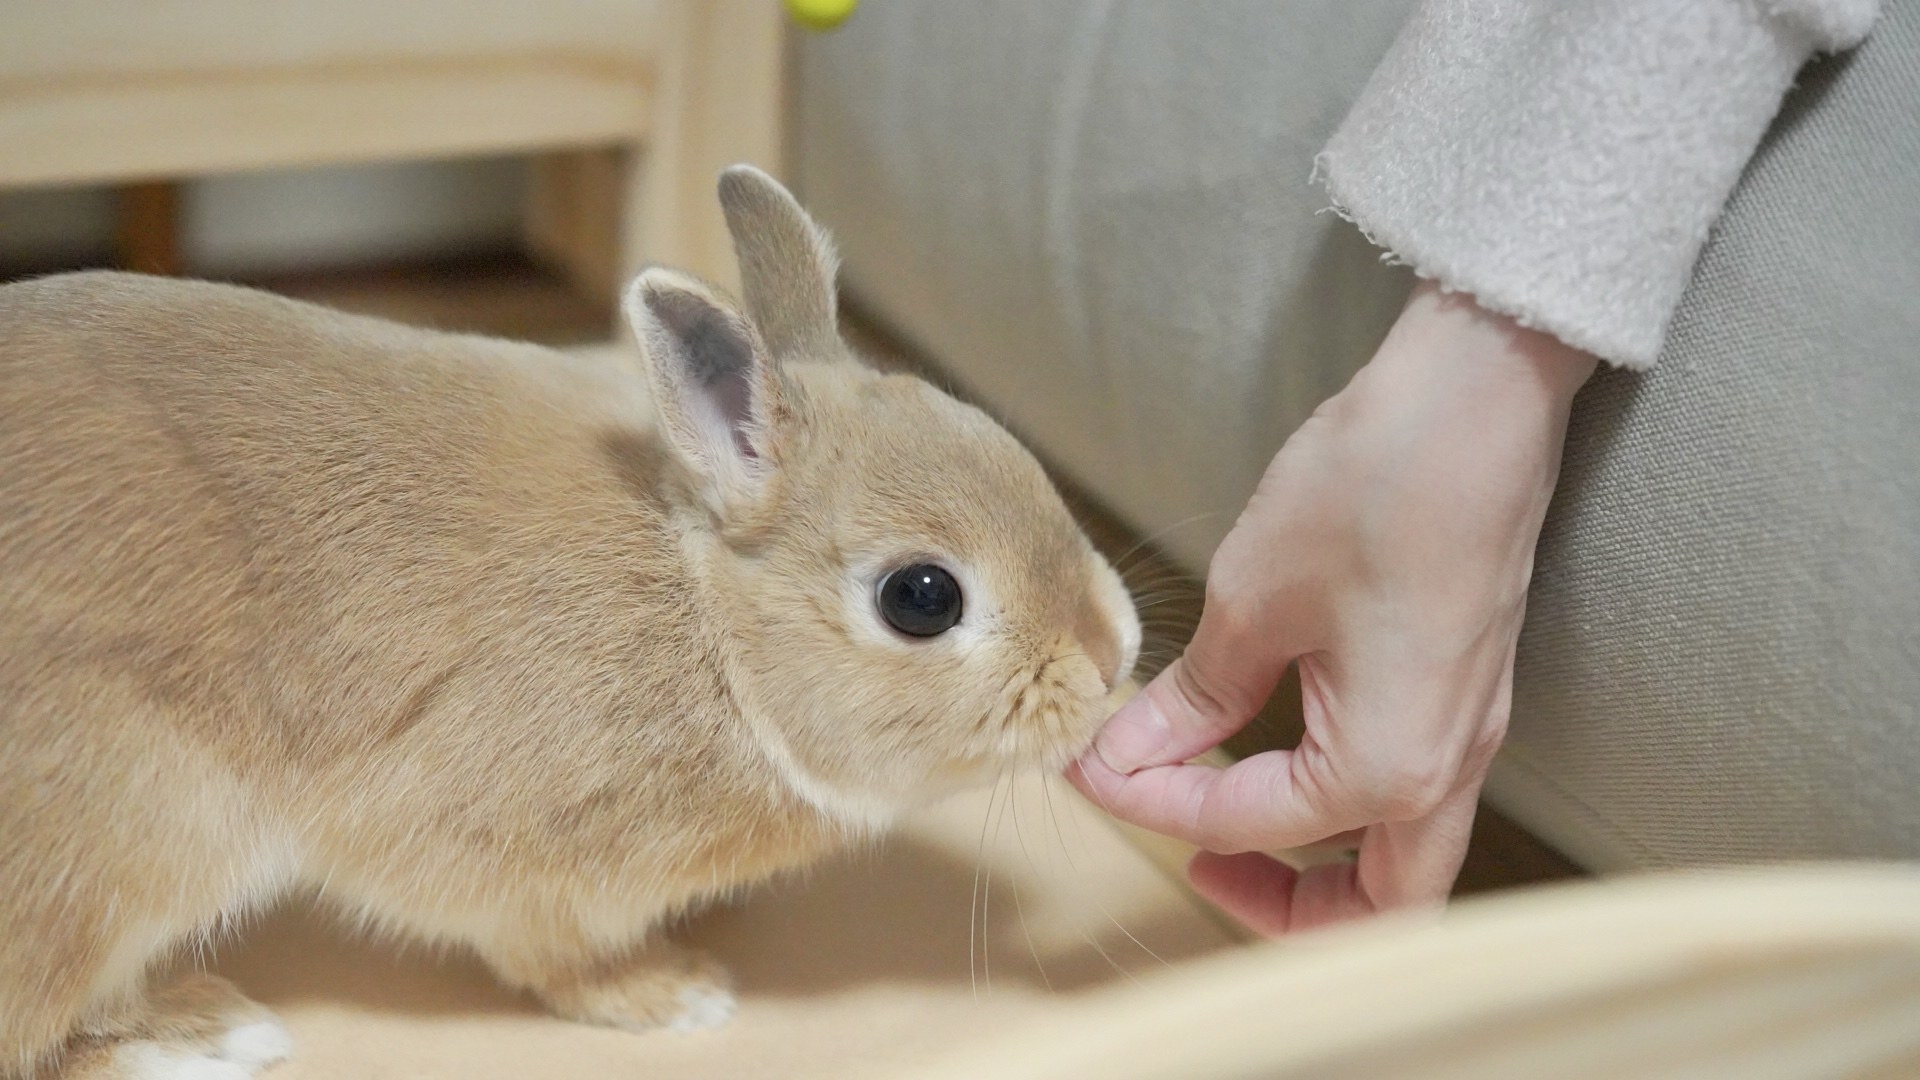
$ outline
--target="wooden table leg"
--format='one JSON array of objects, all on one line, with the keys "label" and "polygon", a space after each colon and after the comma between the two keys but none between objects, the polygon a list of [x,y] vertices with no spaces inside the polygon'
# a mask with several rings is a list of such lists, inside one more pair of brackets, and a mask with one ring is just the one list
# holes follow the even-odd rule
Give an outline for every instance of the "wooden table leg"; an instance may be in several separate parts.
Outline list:
[{"label": "wooden table leg", "polygon": [[759,0],[669,0],[661,5],[665,31],[651,130],[629,179],[623,246],[623,275],[629,275],[650,261],[676,266],[737,292],[738,278],[716,192],[719,173],[727,165],[748,161],[778,175],[783,171],[781,136],[785,17],[779,5]]},{"label": "wooden table leg", "polygon": [[522,233],[530,256],[562,277],[576,296],[598,308],[610,309],[621,285],[621,213],[629,154],[618,148],[595,148],[539,154],[533,158]]},{"label": "wooden table leg", "polygon": [[180,239],[180,185],[171,181],[152,181],[128,185],[120,189],[115,245],[116,264],[122,269],[172,276],[179,275],[183,269]]}]

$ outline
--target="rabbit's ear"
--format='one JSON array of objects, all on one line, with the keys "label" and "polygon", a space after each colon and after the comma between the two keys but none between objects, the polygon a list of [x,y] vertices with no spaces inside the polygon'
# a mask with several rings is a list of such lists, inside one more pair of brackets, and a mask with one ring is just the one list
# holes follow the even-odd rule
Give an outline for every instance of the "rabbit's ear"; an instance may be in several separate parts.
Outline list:
[{"label": "rabbit's ear", "polygon": [[844,355],[837,331],[835,281],[837,258],[827,236],[785,188],[763,171],[744,163],[724,170],[719,183],[719,195],[740,270],[746,308],[773,356],[827,359]]},{"label": "rabbit's ear", "polygon": [[651,267],[630,285],[622,303],[649,367],[655,408],[667,441],[701,479],[710,508],[721,516],[760,499],[774,468],[777,449],[772,417],[785,415],[779,379],[763,341],[748,320],[728,302],[701,281],[674,271]]}]

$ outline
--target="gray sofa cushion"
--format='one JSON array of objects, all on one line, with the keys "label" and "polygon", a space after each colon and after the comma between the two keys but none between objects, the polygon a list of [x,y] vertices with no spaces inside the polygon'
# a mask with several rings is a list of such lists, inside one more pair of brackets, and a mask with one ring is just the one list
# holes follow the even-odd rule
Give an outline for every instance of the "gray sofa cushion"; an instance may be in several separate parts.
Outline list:
[{"label": "gray sofa cushion", "polygon": [[1832,855],[1920,857],[1920,4],[1893,2],[1860,52],[1811,65],[1723,213],[1678,311],[1659,365],[1649,376],[1604,373],[1578,401],[1562,484],[1542,543],[1516,680],[1515,729],[1494,794],[1531,810],[1530,822],[1577,855],[1604,866]]},{"label": "gray sofa cushion", "polygon": [[[1653,375],[1603,374],[1578,405],[1562,489],[1544,539],[1516,686],[1515,728],[1489,793],[1504,809],[1570,853],[1599,868],[1807,854],[1920,855],[1920,438],[1911,422],[1920,410],[1920,6],[1895,0],[1859,53],[1810,69],[1716,229]],[[1312,159],[1391,40],[1407,4],[1070,2],[993,7],[899,0],[865,7],[842,32],[808,39],[801,54],[797,176],[806,198],[841,240],[849,289],[1066,470],[1197,572],[1284,436],[1365,359],[1401,303],[1408,278],[1325,208],[1325,194],[1306,183]]]},{"label": "gray sofa cushion", "polygon": [[838,33],[808,38],[801,58],[797,183],[842,247],[845,283],[862,302],[942,360],[953,376],[1078,480],[1150,532],[1203,515],[1164,538],[1193,567],[1201,567],[1283,437],[1363,362],[1401,304],[1410,278],[1382,269],[1377,249],[1325,208],[1325,194],[1307,183],[1315,155],[1394,36],[1407,4],[1313,2],[951,4],[909,1],[867,5]]}]

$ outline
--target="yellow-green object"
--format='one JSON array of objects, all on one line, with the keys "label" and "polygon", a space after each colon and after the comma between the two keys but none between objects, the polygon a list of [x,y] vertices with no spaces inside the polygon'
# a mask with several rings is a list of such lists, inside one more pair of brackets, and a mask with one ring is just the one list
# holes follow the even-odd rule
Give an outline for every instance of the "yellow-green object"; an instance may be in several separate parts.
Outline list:
[{"label": "yellow-green object", "polygon": [[835,28],[847,20],[853,13],[860,0],[785,0],[785,6],[792,17],[803,26],[816,31],[827,31]]}]

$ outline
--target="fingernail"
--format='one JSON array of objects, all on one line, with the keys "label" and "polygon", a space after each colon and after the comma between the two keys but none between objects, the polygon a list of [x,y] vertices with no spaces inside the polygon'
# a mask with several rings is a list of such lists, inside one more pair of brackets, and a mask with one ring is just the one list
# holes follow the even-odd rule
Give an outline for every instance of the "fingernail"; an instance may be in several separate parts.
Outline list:
[{"label": "fingernail", "polygon": [[1143,695],[1113,715],[1094,743],[1094,752],[1108,768],[1125,775],[1154,762],[1168,741],[1168,728],[1164,719]]}]

